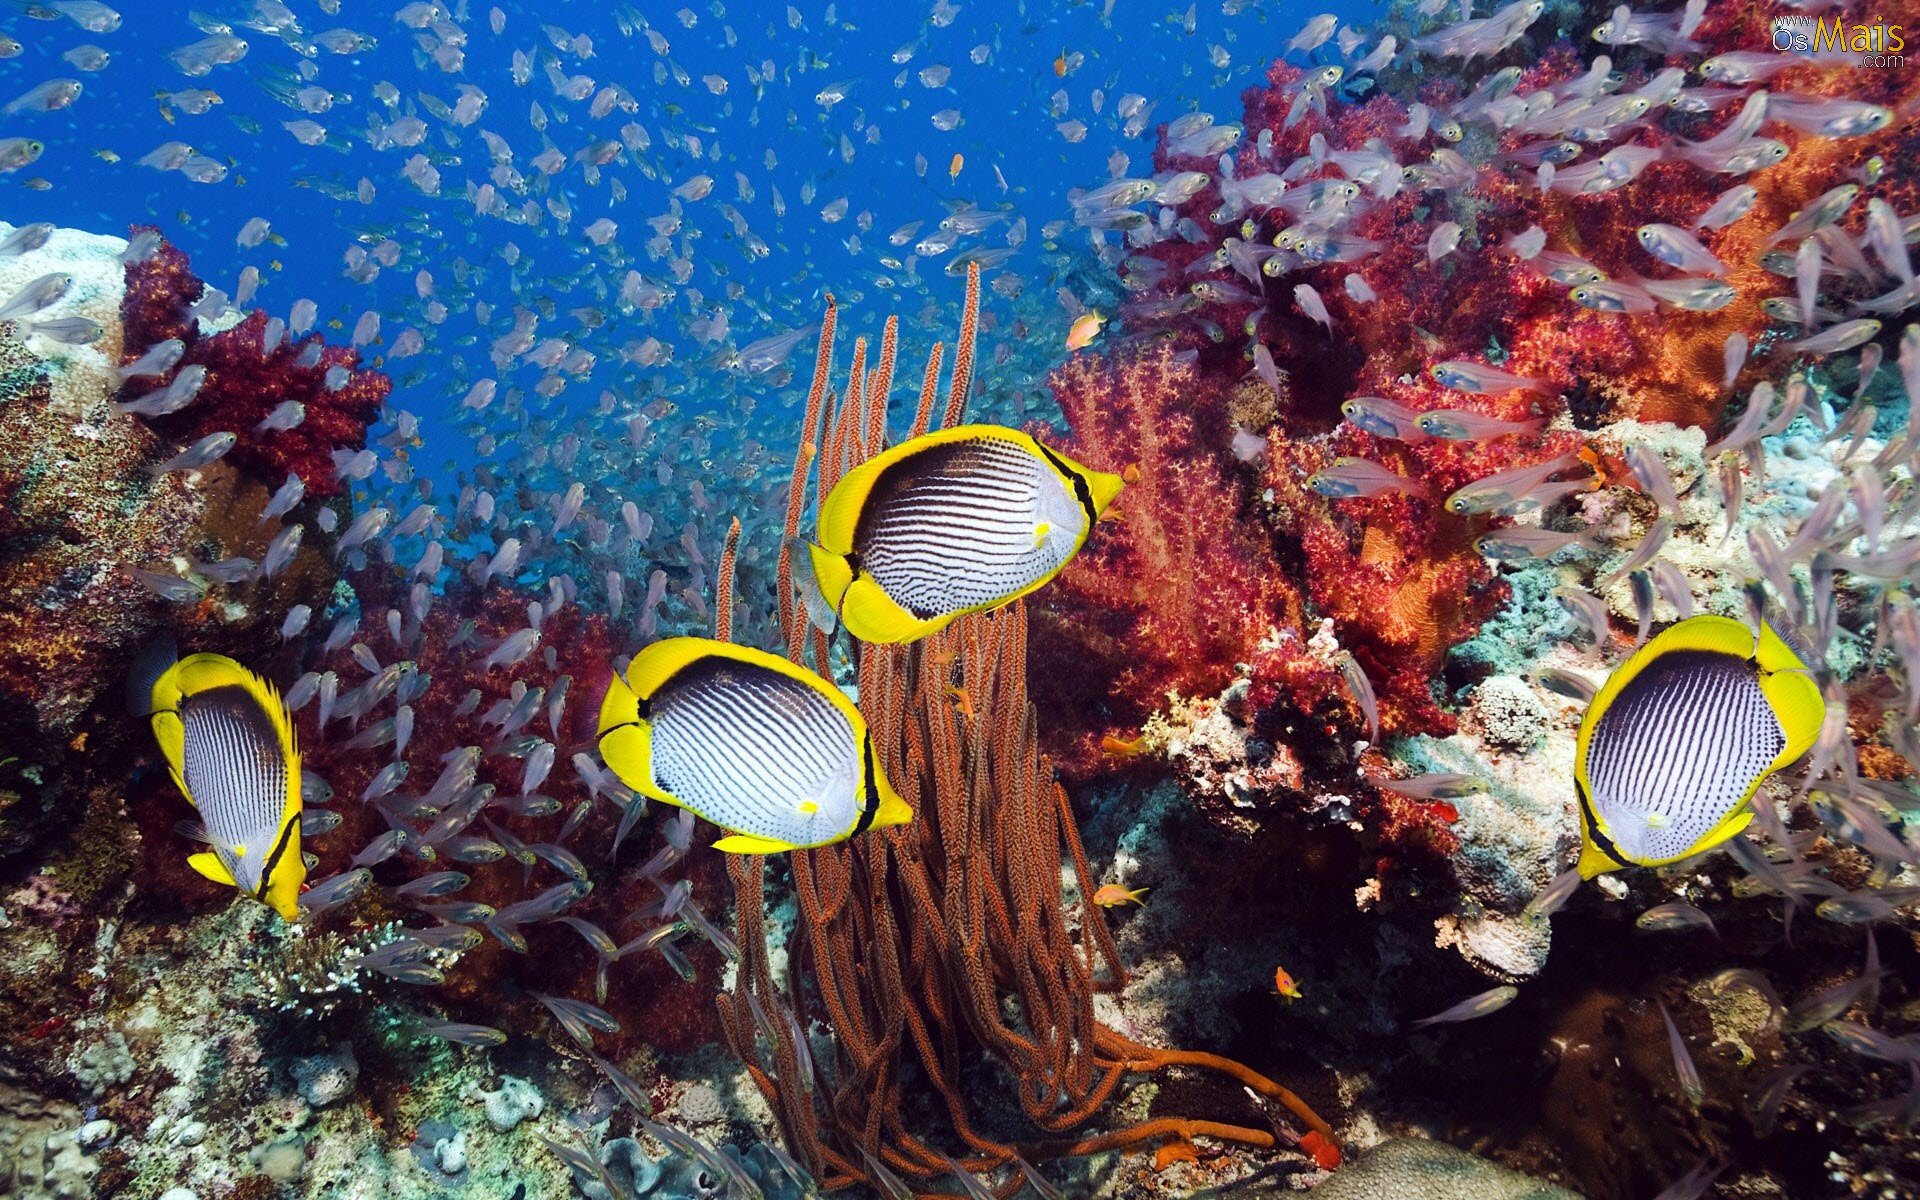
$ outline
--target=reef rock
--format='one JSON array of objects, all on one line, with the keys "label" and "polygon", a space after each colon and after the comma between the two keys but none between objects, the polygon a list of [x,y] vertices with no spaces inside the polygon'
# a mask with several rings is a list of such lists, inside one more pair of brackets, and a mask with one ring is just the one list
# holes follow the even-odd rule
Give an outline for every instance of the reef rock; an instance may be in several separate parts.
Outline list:
[{"label": "reef rock", "polygon": [[1574,1192],[1509,1170],[1449,1144],[1415,1138],[1393,1138],[1366,1151],[1314,1190],[1315,1200],[1405,1200],[1415,1196],[1423,1200],[1580,1200]]}]

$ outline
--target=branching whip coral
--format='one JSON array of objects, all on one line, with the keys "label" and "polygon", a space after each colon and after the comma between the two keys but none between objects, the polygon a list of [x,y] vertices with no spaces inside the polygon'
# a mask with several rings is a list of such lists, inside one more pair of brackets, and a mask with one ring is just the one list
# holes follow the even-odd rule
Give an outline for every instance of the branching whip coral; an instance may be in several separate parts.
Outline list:
[{"label": "branching whip coral", "polygon": [[[960,1171],[1006,1175],[987,1184],[1002,1197],[1025,1187],[1026,1158],[1077,1155],[1203,1135],[1254,1147],[1274,1147],[1283,1132],[1332,1157],[1333,1131],[1289,1090],[1241,1065],[1215,1056],[1147,1048],[1099,1022],[1094,994],[1125,977],[1100,911],[1086,902],[1094,883],[1066,795],[1038,747],[1037,717],[1027,698],[1027,613],[1019,603],[993,613],[965,617],[920,644],[859,648],[859,699],[889,778],[917,815],[909,825],[789,857],[800,915],[785,982],[777,982],[767,936],[765,870],[757,858],[731,857],[743,959],[734,988],[719,1000],[726,1037],[774,1108],[791,1151],[829,1189],[903,1178],[921,1195],[940,1195],[936,1181]],[[798,535],[810,465],[823,496],[845,472],[883,449],[895,340],[889,324],[877,366],[868,369],[866,341],[857,340],[847,387],[836,404],[829,394],[836,312],[828,301],[787,512],[788,540]],[[1286,1108],[1305,1131],[1256,1129],[1203,1120],[1159,1119],[1102,1133],[1078,1132],[1107,1107],[1127,1074],[1180,1065],[1219,1070]],[[1014,1104],[1037,1135],[1017,1145],[988,1134],[963,1074],[984,1054],[1016,1079]],[[941,425],[962,421],[972,365],[978,280],[974,270]],[[960,1145],[953,1158],[912,1127],[914,1076],[925,1078]],[[780,603],[790,658],[804,662],[808,631],[783,563]],[[817,1018],[832,1033],[832,1070],[815,1072],[808,1026]],[[936,346],[912,428],[931,425],[941,351]],[[816,630],[811,646],[817,668],[831,673],[828,642]],[[1070,861],[1081,899],[1071,902],[1062,882],[1062,864]]]}]

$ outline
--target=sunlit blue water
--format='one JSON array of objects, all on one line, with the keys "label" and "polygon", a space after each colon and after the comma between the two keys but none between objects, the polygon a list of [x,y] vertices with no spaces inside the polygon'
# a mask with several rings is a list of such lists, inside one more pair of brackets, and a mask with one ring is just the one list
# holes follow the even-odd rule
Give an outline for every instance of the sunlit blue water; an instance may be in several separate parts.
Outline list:
[{"label": "sunlit blue water", "polygon": [[[382,314],[384,344],[409,327],[426,334],[425,352],[390,366],[395,404],[427,418],[420,470],[467,460],[465,441],[435,426],[475,379],[496,375],[485,353],[519,305],[555,307],[541,328],[595,352],[592,372],[569,376],[560,411],[589,408],[602,389],[670,395],[693,410],[727,413],[740,386],[789,401],[799,389],[781,373],[750,380],[715,369],[727,350],[813,322],[828,290],[869,326],[889,311],[904,314],[909,342],[948,328],[962,282],[944,266],[968,249],[1004,248],[1013,218],[1026,218],[1026,243],[989,273],[988,321],[1004,325],[1021,355],[993,378],[994,388],[1025,391],[1057,354],[1070,317],[1054,293],[1099,301],[1087,231],[1042,232],[1070,215],[1066,191],[1106,180],[1118,152],[1147,175],[1158,124],[1195,107],[1237,119],[1239,90],[1255,83],[1306,13],[1135,4],[1044,6],[745,5],[631,6],[454,3],[449,26],[408,28],[401,3],[345,4],[335,16],[304,0],[290,5],[300,29],[276,29],[272,5],[123,4],[123,25],[107,33],[9,11],[0,23],[25,49],[0,67],[0,91],[10,98],[51,77],[81,78],[85,90],[69,109],[5,116],[3,132],[44,140],[44,158],[7,178],[7,216],[115,233],[149,222],[188,252],[207,281],[230,292],[248,263],[264,272],[256,303],[282,315],[299,296],[316,300],[329,339],[345,340],[363,310]],[[910,262],[914,245],[960,202],[1007,210],[1009,219],[941,254]],[[189,78],[170,56],[224,23],[249,46],[244,58]],[[181,141],[230,168],[215,184],[137,164],[166,141]],[[495,165],[482,130],[501,138],[523,183],[496,189],[510,216],[479,216],[470,195]],[[711,196],[686,202],[668,254],[649,252],[649,219],[669,215],[671,190],[704,173],[715,180]],[[588,100],[556,96],[549,65],[571,82],[625,88],[634,106],[593,119]],[[649,148],[623,149],[590,183],[577,152],[638,124]],[[631,268],[668,294],[659,311],[621,313],[616,291]],[[421,145],[375,149],[369,131],[412,113],[427,122]],[[391,238],[399,260],[363,284],[346,276],[349,250],[373,251]],[[464,85],[485,95],[484,111],[466,126],[433,116],[433,100],[455,105]],[[650,336],[673,348],[669,366],[623,363],[620,349]],[[1115,107],[1131,91],[1154,105],[1143,134],[1127,137]],[[315,36],[345,29],[377,40],[375,48],[342,56],[315,45]],[[177,111],[163,93],[210,88],[221,100],[202,116]],[[326,90],[325,111],[306,112],[272,95],[310,84]],[[425,195],[403,168],[418,153],[440,174],[439,195]],[[61,56],[83,44],[109,51],[106,69],[84,73]],[[270,220],[275,240],[243,250],[234,237],[250,217]],[[448,315],[431,325],[417,276],[427,271]],[[303,146],[284,124],[307,119],[325,127],[325,143]],[[603,216],[619,223],[612,241],[595,247],[582,232]],[[602,308],[607,324],[587,331],[566,313],[585,304]],[[551,146],[568,160],[553,176],[529,164]],[[538,373],[517,367],[500,384],[532,386]],[[906,246],[891,245],[888,234],[919,221]],[[524,85],[513,80],[516,50],[532,68]],[[933,116],[951,108],[962,123],[942,132]],[[749,254],[739,228],[764,242],[764,256]],[[1371,5],[1334,6],[1359,23]],[[846,98],[828,106],[819,95],[838,84]]]}]

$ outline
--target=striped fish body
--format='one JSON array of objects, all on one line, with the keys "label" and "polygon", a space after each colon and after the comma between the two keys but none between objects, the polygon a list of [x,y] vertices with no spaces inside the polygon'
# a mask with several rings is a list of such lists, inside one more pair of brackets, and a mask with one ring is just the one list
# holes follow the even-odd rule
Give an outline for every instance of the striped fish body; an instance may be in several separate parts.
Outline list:
[{"label": "striped fish body", "polygon": [[1740,621],[1704,614],[1676,624],[1648,642],[1616,670],[1589,705],[1578,734],[1574,772],[1582,813],[1583,850],[1578,866],[1584,878],[1630,866],[1658,866],[1701,854],[1740,832],[1754,816],[1746,806],[1765,777],[1794,761],[1812,745],[1821,725],[1825,702],[1803,663],[1769,626],[1758,637]]},{"label": "striped fish body", "polygon": [[815,584],[834,613],[861,640],[877,643],[909,642],[928,636],[961,615],[1000,607],[1045,585],[1078,552],[1123,483],[1119,476],[1093,471],[1053,451],[1025,433],[1001,426],[959,426],[914,438],[871,459],[842,478],[821,505],[818,543],[808,547]]},{"label": "striped fish body", "polygon": [[871,828],[906,823],[912,812],[890,787],[878,763],[864,718],[842,692],[814,673],[769,653],[702,638],[675,638],[653,644],[634,658],[624,680],[616,677],[602,705],[599,730],[601,756],[623,782],[648,797],[688,809],[730,832],[714,846],[734,853],[769,853],[835,843]]},{"label": "striped fish body", "polygon": [[228,657],[200,653],[180,660],[159,676],[152,688],[150,722],[175,782],[199,812],[213,850],[192,855],[188,863],[204,876],[233,886],[292,920],[298,917],[298,896],[307,870],[300,846],[300,759],[287,710],[273,686]]}]

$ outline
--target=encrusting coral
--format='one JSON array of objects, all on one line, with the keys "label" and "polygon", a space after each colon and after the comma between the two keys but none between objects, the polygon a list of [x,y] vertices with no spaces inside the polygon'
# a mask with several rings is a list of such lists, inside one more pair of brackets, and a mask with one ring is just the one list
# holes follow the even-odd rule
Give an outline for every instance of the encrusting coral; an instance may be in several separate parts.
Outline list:
[{"label": "encrusting coral", "polygon": [[[1126,1075],[1180,1065],[1216,1069],[1269,1098],[1299,1126],[1284,1133],[1326,1162],[1338,1161],[1332,1130],[1284,1087],[1228,1059],[1143,1046],[1095,1018],[1094,992],[1124,978],[1100,912],[1086,902],[1094,888],[1068,799],[1037,746],[1036,715],[1026,695],[1028,629],[1023,604],[964,618],[919,644],[860,648],[859,697],[887,776],[917,815],[908,826],[790,856],[800,918],[787,948],[785,982],[776,978],[766,919],[765,868],[754,859],[730,857],[743,958],[735,987],[720,1002],[727,1038],[773,1106],[789,1147],[826,1188],[907,1178],[921,1195],[941,1195],[937,1181],[957,1173],[1008,1173],[986,1185],[1002,1196],[1026,1187],[1025,1159],[1209,1137],[1255,1146],[1275,1146],[1284,1132],[1166,1116],[1088,1136],[1074,1132],[1108,1108]],[[837,407],[826,401],[836,315],[829,301],[788,509],[788,536],[798,534],[809,465],[818,462],[818,495],[883,446],[893,339],[886,337],[881,366],[868,375],[864,339],[855,348],[849,386]],[[963,418],[978,291],[975,269],[942,425]],[[1015,1093],[999,1112],[983,1112],[966,1077],[981,1054],[1006,1068]],[[958,1140],[951,1158],[921,1126],[917,1110],[930,1101]],[[782,595],[790,656],[800,662],[806,631],[790,595]],[[930,427],[938,352],[927,372],[914,429]],[[814,1067],[813,1021],[831,1033],[831,1069]],[[1063,892],[1062,870],[1073,871],[1082,900],[1071,906]],[[815,634],[815,664],[833,670],[826,641]],[[1032,1132],[1012,1139],[1000,1131],[1011,1122]],[[912,1076],[926,1081],[931,1097],[906,1086]]]}]

